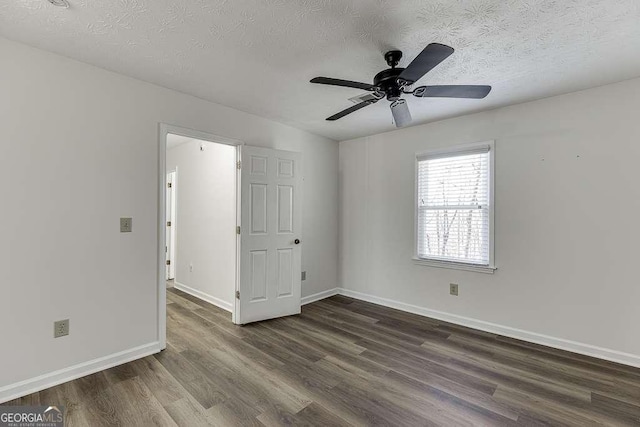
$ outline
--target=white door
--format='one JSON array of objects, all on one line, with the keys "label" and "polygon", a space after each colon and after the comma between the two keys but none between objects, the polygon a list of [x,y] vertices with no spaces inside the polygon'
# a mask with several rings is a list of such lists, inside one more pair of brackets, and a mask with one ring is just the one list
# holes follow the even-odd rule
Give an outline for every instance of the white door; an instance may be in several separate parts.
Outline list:
[{"label": "white door", "polygon": [[301,233],[302,227],[301,192],[302,188],[301,165],[301,154],[297,153],[256,147],[244,146],[242,150],[241,185],[241,251],[239,292],[236,296],[236,311],[235,322],[240,324],[301,313]]},{"label": "white door", "polygon": [[166,279],[170,280],[175,278],[175,217],[175,172],[171,172],[167,174],[166,203],[166,253]]}]

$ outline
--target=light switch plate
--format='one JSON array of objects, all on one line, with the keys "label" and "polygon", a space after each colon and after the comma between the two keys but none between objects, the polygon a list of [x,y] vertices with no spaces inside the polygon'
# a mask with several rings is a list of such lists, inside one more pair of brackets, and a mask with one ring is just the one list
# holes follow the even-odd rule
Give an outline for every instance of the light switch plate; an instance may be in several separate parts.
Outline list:
[{"label": "light switch plate", "polygon": [[54,324],[54,338],[58,338],[60,337],[69,335],[69,319],[64,319],[66,320],[55,321]]},{"label": "light switch plate", "polygon": [[302,271],[301,276],[301,280],[304,281],[306,280],[306,271]]},{"label": "light switch plate", "polygon": [[124,233],[125,232],[132,232],[132,218],[120,218],[120,232]]},{"label": "light switch plate", "polygon": [[451,283],[450,286],[450,295],[457,296],[458,296],[459,288],[458,284]]}]

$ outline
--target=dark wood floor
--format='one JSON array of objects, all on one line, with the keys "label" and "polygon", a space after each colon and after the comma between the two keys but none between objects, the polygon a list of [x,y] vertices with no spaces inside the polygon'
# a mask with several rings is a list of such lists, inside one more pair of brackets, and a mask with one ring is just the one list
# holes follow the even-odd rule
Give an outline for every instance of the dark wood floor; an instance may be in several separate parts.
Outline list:
[{"label": "dark wood floor", "polygon": [[168,293],[168,348],[164,352],[22,398],[8,404],[65,404],[69,425],[95,426],[104,425],[144,426],[149,425],[321,425],[439,425],[449,426],[470,425],[640,425],[640,370],[461,327],[338,296],[305,306],[301,315],[239,327],[232,324],[228,313],[172,288]]}]

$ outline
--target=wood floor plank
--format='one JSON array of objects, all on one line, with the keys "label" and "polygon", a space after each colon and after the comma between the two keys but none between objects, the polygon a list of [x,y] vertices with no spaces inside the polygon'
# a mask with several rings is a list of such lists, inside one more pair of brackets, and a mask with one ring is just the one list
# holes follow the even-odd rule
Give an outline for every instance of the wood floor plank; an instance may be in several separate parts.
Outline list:
[{"label": "wood floor plank", "polygon": [[412,378],[422,381],[427,381],[434,376],[439,377],[467,386],[484,393],[490,395],[496,390],[497,384],[489,379],[481,378],[469,373],[446,367],[440,364],[409,355],[403,355],[398,360],[396,352],[387,350],[383,347],[378,347],[376,351],[368,350],[362,353],[361,357],[373,361],[404,374]]},{"label": "wood floor plank", "polygon": [[587,394],[591,391],[597,391],[604,394],[610,393],[621,399],[628,399],[633,402],[640,402],[640,388],[629,386],[621,386],[615,383],[614,377],[606,376],[601,376],[596,373],[586,376],[581,372],[561,367],[535,359],[527,357],[515,356],[508,353],[496,353],[489,357],[477,354],[470,356],[475,360],[482,360],[486,363],[496,363],[503,367],[505,371],[515,370],[522,372],[521,376],[525,377],[527,372],[537,376],[551,379],[560,386],[565,385],[569,385],[573,388],[583,390]]},{"label": "wood floor plank", "polygon": [[120,417],[120,413],[124,413],[128,408],[112,390],[108,388],[92,394],[89,398],[83,397],[83,414],[87,421],[86,425],[97,426],[103,426],[124,425],[125,420]]},{"label": "wood floor plank", "polygon": [[211,376],[207,376],[196,366],[182,354],[169,347],[155,356],[157,359],[176,379],[204,408],[209,408],[228,399],[228,395],[217,383]]},{"label": "wood floor plank", "polygon": [[[334,366],[336,370],[341,370],[346,383],[362,383],[363,379],[368,386],[375,390],[383,390],[382,394],[394,399],[411,404],[410,408],[430,408],[428,412],[447,412],[446,408],[458,407],[457,411],[448,411],[457,413],[462,417],[456,421],[462,423],[472,421],[477,424],[487,423],[502,424],[512,424],[517,418],[518,414],[492,400],[491,396],[468,389],[451,382],[446,383],[435,381],[428,384],[415,380],[390,370],[384,377],[375,377],[365,372],[351,366],[345,366],[335,359],[328,357],[318,363],[326,363]],[[351,376],[356,374],[359,378],[355,379]],[[447,420],[452,423],[452,418]]]},{"label": "wood floor plank", "polygon": [[269,342],[282,348],[286,348],[292,355],[306,359],[313,362],[322,359],[326,354],[326,353],[310,345],[292,340],[286,337],[274,332],[261,323],[248,325],[247,327],[255,331],[254,337],[262,338],[263,342]]},{"label": "wood floor plank", "polygon": [[84,426],[89,425],[86,414],[86,406],[83,400],[86,397],[78,394],[75,381],[71,381],[39,392],[40,404],[50,406],[63,406],[65,409],[65,422],[67,426]]},{"label": "wood floor plank", "polygon": [[355,341],[366,337],[383,342],[387,342],[388,340],[392,340],[400,345],[409,344],[418,346],[424,343],[424,339],[402,333],[395,330],[389,331],[382,329],[376,324],[352,322],[348,322],[335,317],[332,312],[327,318],[323,312],[317,313],[311,312],[311,314],[305,312],[301,317],[317,324],[326,324],[350,334],[356,337]]},{"label": "wood floor plank", "polygon": [[302,410],[295,414],[295,420],[294,424],[300,426],[332,426],[336,427],[349,426],[350,424],[346,421],[340,418],[324,407],[314,402],[311,403]]},{"label": "wood floor plank", "polygon": [[552,348],[507,337],[498,336],[495,341],[495,344],[499,343],[514,348],[519,348],[524,349],[529,353],[531,357],[540,357],[550,361],[554,361],[575,367],[583,367],[592,372],[603,372],[613,376],[623,377],[637,381],[640,385],[640,369],[604,360]]},{"label": "wood floor plank", "polygon": [[487,364],[480,360],[464,359],[451,360],[456,365],[459,372],[478,377],[496,384],[524,390],[541,396],[560,400],[576,404],[583,402],[587,402],[590,398],[589,391],[581,387],[574,387],[556,381],[552,378],[541,377],[533,372],[519,370],[503,365],[497,363]]},{"label": "wood floor plank", "polygon": [[176,293],[176,291],[169,291],[168,289],[167,296],[167,301],[174,304],[174,305],[178,305],[185,308],[189,310],[196,310],[200,308],[200,306],[185,298]]},{"label": "wood floor plank", "polygon": [[270,321],[265,323],[265,326],[275,333],[280,335],[287,339],[297,342],[302,345],[306,343],[312,347],[318,349],[327,354],[339,354],[352,355],[361,353],[365,348],[355,345],[332,341],[320,333],[310,333],[302,328],[291,327],[291,323],[283,324]]},{"label": "wood floor plank", "polygon": [[[213,419],[215,424],[224,427],[264,427],[264,425],[256,418],[261,414],[240,401],[230,400],[215,406],[207,410],[208,415]],[[190,427],[190,425],[185,425],[185,427]]]},{"label": "wood floor plank", "polygon": [[113,385],[126,380],[131,379],[137,376],[135,369],[133,364],[124,364],[105,370],[104,373],[106,378],[109,383]]},{"label": "wood floor plank", "polygon": [[112,386],[112,395],[117,396],[118,417],[123,421],[121,425],[142,426],[146,425],[161,426],[175,426],[176,424],[170,416],[146,386],[137,376],[120,382]]},{"label": "wood floor plank", "polygon": [[164,406],[168,405],[179,400],[191,397],[191,395],[165,367],[154,357],[147,357],[130,363],[137,375],[146,385],[151,391],[159,402]]},{"label": "wood floor plank", "polygon": [[[215,358],[212,354],[206,353],[202,353],[192,350],[188,350],[183,353],[184,357],[194,364],[205,375],[213,380],[222,389],[226,390],[228,397],[224,403],[236,402],[247,408],[244,412],[250,409],[253,417],[259,415],[265,407],[269,407],[272,403],[267,392],[265,392],[264,385],[257,387],[253,378],[249,375],[244,375],[237,369]],[[229,405],[220,407],[226,409]]]},{"label": "wood floor plank", "polygon": [[596,393],[592,393],[592,407],[598,410],[598,412],[607,414],[610,413],[614,413],[619,420],[631,423],[631,424],[640,425],[640,401],[636,404],[632,404]]},{"label": "wood floor plank", "polygon": [[[386,395],[383,390],[366,387],[363,383],[351,380],[342,383],[332,389],[332,394],[346,402],[352,407],[357,408],[361,414],[365,414],[377,425],[381,424],[398,426],[403,425],[436,425],[437,421],[421,412],[419,407],[400,404],[409,402],[400,402]],[[430,411],[434,417],[441,420],[447,415],[446,423],[453,426],[454,414],[444,414],[434,410]]]},{"label": "wood floor plank", "polygon": [[341,350],[351,354],[358,354],[366,349],[353,343],[358,337],[338,330],[327,325],[321,327],[317,323],[315,328],[309,327],[308,323],[294,318],[288,318],[286,319],[277,319],[269,322],[281,328],[285,328],[289,331],[299,336],[303,336],[307,339],[313,338],[318,342],[322,342],[327,347]]},{"label": "wood floor plank", "polygon": [[276,408],[280,406],[293,413],[297,412],[313,401],[306,395],[295,390],[284,382],[278,380],[277,370],[273,371],[256,364],[249,358],[241,356],[234,356],[221,350],[214,349],[211,353],[216,359],[220,361],[233,370],[238,378],[244,378],[250,385],[249,387],[254,394],[259,397],[260,402],[259,407]]},{"label": "wood floor plank", "polygon": [[212,305],[201,299],[185,292],[175,288],[171,288],[171,293],[178,296],[184,300],[187,300],[198,306],[206,308],[210,308]]},{"label": "wood floor plank", "polygon": [[193,313],[206,319],[217,326],[216,327],[238,338],[243,338],[247,336],[251,336],[252,334],[249,328],[242,326],[233,324],[231,321],[231,314],[227,312],[224,312],[216,307],[216,310],[201,308],[193,311]]},{"label": "wood floor plank", "polygon": [[463,414],[475,423],[511,425],[517,420],[519,414],[498,402],[491,396],[468,389],[458,385],[446,384],[443,388],[441,383],[436,385],[428,384],[411,378],[396,372],[392,370],[385,378],[395,389],[433,402],[437,401],[444,402],[450,412]]},{"label": "wood floor plank", "polygon": [[216,426],[221,425],[215,418],[200,405],[192,399],[187,398],[183,398],[164,406],[165,410],[176,424],[180,426]]},{"label": "wood floor plank", "polygon": [[286,369],[290,372],[299,377],[300,381],[305,382],[313,381],[322,384],[327,387],[331,387],[339,383],[341,379],[337,377],[335,373],[322,368],[312,361],[299,357],[293,353],[289,352],[286,348],[281,347],[257,338],[247,338],[245,341],[257,348],[270,355],[283,361],[283,365],[281,369]]},{"label": "wood floor plank", "polygon": [[575,426],[600,425],[612,425],[613,419],[609,420],[584,414],[581,410],[567,406],[557,402],[545,400],[534,395],[524,392],[500,386],[494,394],[493,399],[514,411],[519,413],[518,422],[522,425],[552,425]]},{"label": "wood floor plank", "polygon": [[167,293],[167,348],[163,352],[13,400],[9,405],[65,405],[68,426],[138,425],[223,426],[360,426],[364,425],[477,426],[523,425],[582,426],[640,426],[640,369],[624,366],[471,329],[338,295],[304,306],[300,315],[243,326],[232,325],[230,313],[171,287]]},{"label": "wood floor plank", "polygon": [[353,312],[347,307],[338,306],[334,305],[330,306],[315,304],[316,305],[311,305],[305,309],[303,315],[307,315],[315,313],[320,315],[323,319],[331,319],[344,322],[359,324],[370,324],[377,323],[378,319]]}]

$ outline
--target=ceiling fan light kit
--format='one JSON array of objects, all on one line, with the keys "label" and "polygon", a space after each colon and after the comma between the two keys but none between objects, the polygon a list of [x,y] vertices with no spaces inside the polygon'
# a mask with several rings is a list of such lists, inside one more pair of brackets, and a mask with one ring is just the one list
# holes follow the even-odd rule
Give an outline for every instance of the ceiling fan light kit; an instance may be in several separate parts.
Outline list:
[{"label": "ceiling fan light kit", "polygon": [[390,106],[396,127],[402,127],[411,123],[412,118],[405,99],[401,99],[403,94],[411,94],[418,98],[434,97],[480,99],[486,97],[491,90],[491,86],[459,85],[421,86],[409,91],[412,85],[455,52],[453,48],[442,44],[431,43],[405,68],[396,67],[402,58],[402,52],[398,50],[387,51],[383,56],[390,68],[380,72],[373,78],[373,84],[323,77],[317,77],[311,80],[312,83],[354,88],[368,91],[373,93],[360,97],[362,101],[353,106],[325,119],[333,122],[360,109],[373,104],[384,98],[391,102]]}]

